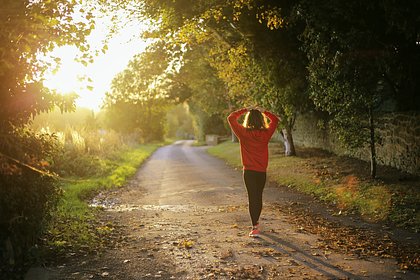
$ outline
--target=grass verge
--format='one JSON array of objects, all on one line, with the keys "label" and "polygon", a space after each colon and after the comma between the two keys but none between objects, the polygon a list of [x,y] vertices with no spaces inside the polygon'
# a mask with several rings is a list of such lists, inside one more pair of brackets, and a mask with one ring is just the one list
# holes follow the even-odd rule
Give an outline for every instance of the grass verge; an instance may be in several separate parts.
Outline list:
[{"label": "grass verge", "polygon": [[115,154],[111,159],[103,160],[110,170],[106,176],[85,178],[67,178],[62,182],[63,196],[60,202],[48,229],[45,239],[46,246],[56,253],[64,253],[72,255],[78,252],[87,252],[95,250],[103,245],[105,241],[102,237],[112,231],[112,225],[99,225],[95,218],[95,209],[89,207],[87,200],[100,191],[120,187],[124,185],[135,173],[142,162],[150,156],[161,144],[148,144],[146,145],[139,145],[134,148],[121,151]]},{"label": "grass verge", "polygon": [[[270,143],[270,162],[268,172],[269,179],[283,186],[292,187],[304,193],[309,194],[322,201],[335,205],[340,213],[358,213],[364,218],[371,221],[382,221],[389,222],[394,225],[412,230],[416,232],[420,231],[420,183],[417,177],[409,176],[389,167],[379,167],[377,180],[370,180],[368,163],[358,160],[334,155],[317,149],[301,148],[297,150],[298,156],[292,157],[285,157],[281,143]],[[234,167],[241,167],[239,144],[230,142],[225,142],[208,149],[209,153],[225,160]]]}]

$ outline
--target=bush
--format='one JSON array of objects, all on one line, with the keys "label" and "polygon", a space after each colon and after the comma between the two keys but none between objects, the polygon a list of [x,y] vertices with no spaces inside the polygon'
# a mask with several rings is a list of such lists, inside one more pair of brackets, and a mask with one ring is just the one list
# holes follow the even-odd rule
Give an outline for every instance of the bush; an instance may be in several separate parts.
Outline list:
[{"label": "bush", "polygon": [[0,175],[2,186],[0,189],[0,239],[1,244],[0,248],[1,254],[2,274],[15,274],[22,271],[31,257],[28,253],[36,243],[46,224],[50,217],[50,212],[55,206],[59,196],[60,190],[56,185],[52,179],[45,176],[41,176],[30,170],[24,170],[20,176]]},{"label": "bush", "polygon": [[48,165],[46,159],[54,149],[54,138],[50,136],[37,134],[25,129],[17,129],[10,132],[4,132],[0,141],[1,153],[0,161],[1,165],[0,172],[0,279],[7,279],[19,278],[20,273],[24,272],[26,265],[31,257],[30,252],[37,241],[50,217],[51,210],[54,209],[60,195],[60,190],[55,181],[43,168]]},{"label": "bush", "polygon": [[68,177],[82,177],[101,176],[105,174],[114,167],[107,158],[111,159],[116,152],[122,149],[126,146],[121,136],[114,131],[94,130],[66,128],[65,132],[61,132],[57,133],[60,141],[60,148],[52,158],[53,161],[52,170],[61,176]]},{"label": "bush", "polygon": [[106,164],[105,160],[102,159],[97,156],[92,155],[80,152],[71,151],[65,151],[63,150],[54,157],[54,163],[52,168],[58,175],[66,177],[71,176],[80,177],[99,176],[106,173],[109,170],[110,166]]}]

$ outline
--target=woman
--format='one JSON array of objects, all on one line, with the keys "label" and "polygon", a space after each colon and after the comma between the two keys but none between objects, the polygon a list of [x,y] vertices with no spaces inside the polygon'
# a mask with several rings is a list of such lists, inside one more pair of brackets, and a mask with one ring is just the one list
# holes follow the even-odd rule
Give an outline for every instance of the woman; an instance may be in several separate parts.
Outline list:
[{"label": "woman", "polygon": [[[240,142],[241,157],[243,166],[243,178],[247,190],[249,203],[249,211],[252,223],[252,229],[248,236],[257,238],[260,232],[259,227],[259,219],[262,208],[262,195],[266,180],[266,171],[268,164],[268,143],[274,132],[280,119],[270,112],[262,109],[254,108],[244,108],[233,112],[228,117],[228,121],[232,130],[238,138]],[[239,124],[238,119],[245,113],[246,113],[243,125]],[[268,124],[266,116],[270,121]]]}]

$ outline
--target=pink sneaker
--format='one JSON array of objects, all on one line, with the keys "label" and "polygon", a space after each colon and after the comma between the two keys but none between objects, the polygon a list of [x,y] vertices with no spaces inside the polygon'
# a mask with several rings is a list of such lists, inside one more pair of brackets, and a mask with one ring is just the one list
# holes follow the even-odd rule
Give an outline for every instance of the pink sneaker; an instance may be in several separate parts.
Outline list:
[{"label": "pink sneaker", "polygon": [[258,228],[254,228],[254,230],[253,228],[249,234],[249,237],[259,237],[260,231]]},{"label": "pink sneaker", "polygon": [[259,223],[258,223],[254,226],[253,227],[250,233],[249,232],[249,237],[259,237],[260,232],[259,227]]}]

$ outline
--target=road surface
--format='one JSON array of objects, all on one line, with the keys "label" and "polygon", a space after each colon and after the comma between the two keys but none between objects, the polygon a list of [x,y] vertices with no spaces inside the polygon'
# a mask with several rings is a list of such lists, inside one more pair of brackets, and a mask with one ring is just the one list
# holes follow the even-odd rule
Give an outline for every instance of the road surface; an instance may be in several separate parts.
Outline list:
[{"label": "road surface", "polygon": [[207,154],[204,147],[191,146],[192,141],[179,141],[174,144],[160,148],[145,162],[131,182],[125,187],[101,196],[98,200],[106,206],[101,218],[119,227],[119,237],[114,247],[97,255],[77,258],[68,263],[49,269],[48,279],[250,279],[419,279],[417,274],[401,272],[398,268],[395,260],[391,258],[367,258],[361,259],[354,255],[348,255],[320,246],[321,236],[304,231],[299,225],[293,222],[294,217],[286,212],[281,212],[282,204],[293,204],[297,194],[280,187],[268,184],[264,193],[264,205],[261,223],[264,229],[261,238],[249,238],[250,222],[247,206],[247,198],[240,171],[227,166],[224,162]]}]

